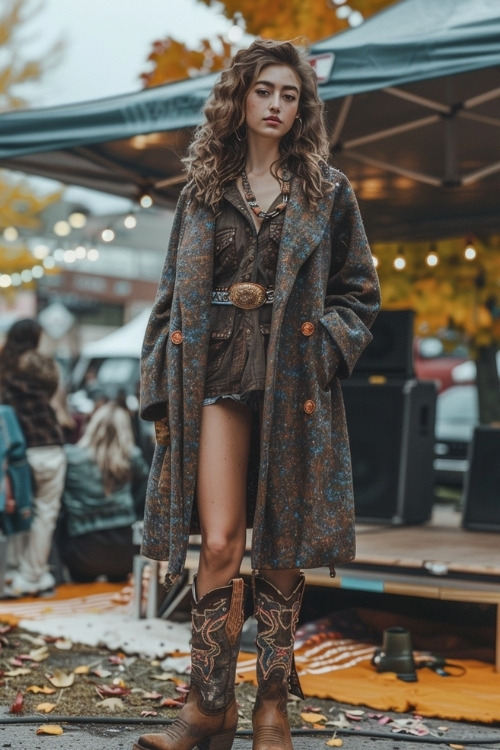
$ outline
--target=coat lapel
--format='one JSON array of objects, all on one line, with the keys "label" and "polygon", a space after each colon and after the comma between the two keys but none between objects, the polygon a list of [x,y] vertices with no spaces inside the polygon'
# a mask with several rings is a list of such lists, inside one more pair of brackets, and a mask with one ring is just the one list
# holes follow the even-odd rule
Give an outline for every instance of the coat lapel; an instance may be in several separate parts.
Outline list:
[{"label": "coat lapel", "polygon": [[288,298],[299,269],[318,245],[327,228],[333,204],[334,191],[325,195],[319,203],[317,209],[310,209],[298,178],[292,180],[290,200],[287,207],[281,240],[276,281],[275,307],[279,307]]}]

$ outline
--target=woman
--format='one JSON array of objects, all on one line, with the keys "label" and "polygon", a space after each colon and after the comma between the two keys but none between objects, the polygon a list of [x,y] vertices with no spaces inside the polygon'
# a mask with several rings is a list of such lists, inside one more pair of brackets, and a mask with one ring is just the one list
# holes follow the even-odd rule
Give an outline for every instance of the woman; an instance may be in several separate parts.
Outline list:
[{"label": "woman", "polygon": [[288,689],[301,694],[293,663],[293,640],[304,588],[302,568],[333,567],[354,557],[354,514],[349,449],[339,378],[347,377],[371,336],[368,330],[379,308],[379,286],[354,195],[345,176],[326,165],[328,145],[314,73],[301,50],[288,43],[259,40],[236,54],[229,70],[224,72],[205,108],[206,121],[197,132],[186,161],[188,182],[180,197],[166,261],[143,347],[141,405],[143,417],[155,421],[157,444],[148,487],[143,548],[145,556],[168,561],[167,586],[182,571],[190,532],[200,530],[202,539],[199,568],[193,591],[192,677],[190,694],[177,722],[162,735],[145,735],[135,745],[136,750],[186,750],[213,742],[221,750],[231,746],[237,723],[233,681],[247,593],[239,572],[246,542],[246,524],[253,527],[251,553],[257,634],[257,697],[253,715],[255,750],[292,747],[286,708]]},{"label": "woman", "polygon": [[62,502],[62,519],[58,542],[61,559],[68,568],[72,580],[78,582],[90,582],[101,576],[106,576],[109,581],[117,582],[125,580],[132,571],[134,554],[138,551],[132,542],[132,525],[136,519],[132,482],[143,479],[148,473],[148,467],[139,448],[135,445],[130,415],[125,409],[112,401],[97,409],[93,414],[82,437],[76,445],[66,445],[67,469]]},{"label": "woman", "polygon": [[38,351],[42,329],[35,319],[23,319],[14,323],[8,332],[0,358],[0,396],[3,403],[12,407],[17,415],[27,446],[27,457],[34,479],[33,520],[29,532],[17,535],[9,549],[9,566],[15,569],[5,577],[9,581],[4,592],[10,596],[35,595],[53,588],[55,581],[48,564],[53,535],[60,507],[60,500],[64,481],[65,463],[62,431],[51,403],[58,386],[60,375],[56,362]]}]

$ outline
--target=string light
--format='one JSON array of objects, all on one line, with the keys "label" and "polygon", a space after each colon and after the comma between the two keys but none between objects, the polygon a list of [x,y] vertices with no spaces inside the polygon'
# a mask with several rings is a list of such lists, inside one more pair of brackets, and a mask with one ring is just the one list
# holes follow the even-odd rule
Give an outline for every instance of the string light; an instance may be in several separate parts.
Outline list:
[{"label": "string light", "polygon": [[3,232],[3,236],[5,240],[10,242],[14,241],[18,238],[19,234],[17,228],[13,227],[14,226],[10,226],[5,228]]},{"label": "string light", "polygon": [[87,252],[86,248],[82,245],[75,247],[75,256],[77,260],[82,260],[86,257],[87,253]]},{"label": "string light", "polygon": [[68,221],[60,220],[55,223],[53,227],[53,231],[57,236],[62,237],[67,236],[71,233],[72,229]]},{"label": "string light", "polygon": [[69,250],[65,250],[63,255],[63,259],[65,263],[71,264],[77,260],[75,253],[75,251],[71,249],[67,249]]},{"label": "string light", "polygon": [[113,229],[109,227],[107,227],[102,231],[101,236],[102,240],[107,243],[112,242],[115,238],[115,233]]},{"label": "string light", "polygon": [[144,208],[150,208],[153,204],[153,200],[149,193],[146,192],[140,195],[139,201],[140,205]]},{"label": "string light", "polygon": [[405,270],[407,263],[403,251],[400,247],[397,254],[394,259],[393,264],[395,270],[400,271]]},{"label": "string light", "polygon": [[132,229],[136,227],[137,225],[137,219],[135,215],[131,212],[125,217],[123,224],[124,222],[124,226],[128,229]]},{"label": "string light", "polygon": [[34,247],[33,252],[34,257],[40,260],[42,260],[49,255],[50,250],[48,246],[44,244],[39,244]]},{"label": "string light", "polygon": [[75,211],[70,214],[68,218],[68,222],[71,227],[79,229],[83,228],[87,222],[87,215],[82,211]]},{"label": "string light", "polygon": [[472,238],[467,238],[466,245],[464,249],[464,258],[468,261],[472,261],[477,257],[477,252],[473,242]]},{"label": "string light", "polygon": [[[31,284],[42,278],[46,273],[57,271],[57,267],[63,265],[71,265],[78,262],[87,261],[94,263],[100,259],[100,253],[97,247],[93,246],[88,249],[82,243],[73,248],[64,245],[51,248],[49,244],[39,241],[30,249],[35,263],[31,266],[10,273],[0,273],[0,290],[20,287],[24,284]],[[89,216],[83,211],[75,211],[65,220],[58,220],[53,226],[52,230],[58,237],[63,238],[71,234],[73,228],[78,230],[86,225]],[[13,225],[0,230],[2,239],[7,242],[13,242],[19,239],[20,235],[19,230]],[[137,226],[137,218],[135,212],[131,211],[123,219],[124,224],[129,230]],[[101,237],[104,242],[112,242],[116,236],[114,229],[108,225],[101,233]]]},{"label": "string light", "polygon": [[426,257],[426,264],[430,267],[434,267],[438,265],[439,261],[439,257],[436,250],[434,245],[431,245],[431,247]]},{"label": "string light", "polygon": [[23,282],[27,283],[31,282],[33,278],[31,269],[24,269],[21,273],[21,278]]}]

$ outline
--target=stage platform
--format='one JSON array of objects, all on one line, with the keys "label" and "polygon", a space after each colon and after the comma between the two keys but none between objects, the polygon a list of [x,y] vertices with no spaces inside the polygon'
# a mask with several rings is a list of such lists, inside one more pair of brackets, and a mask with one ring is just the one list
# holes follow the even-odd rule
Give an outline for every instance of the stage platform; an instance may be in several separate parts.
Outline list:
[{"label": "stage platform", "polygon": [[[500,533],[471,531],[461,528],[462,515],[453,506],[437,505],[428,524],[412,526],[361,524],[357,525],[357,555],[354,562],[337,568],[336,578],[330,578],[328,569],[305,570],[306,581],[310,585],[443,600],[495,605],[497,610],[495,657],[496,670],[500,672]],[[198,563],[199,539],[194,537],[189,549],[186,564],[189,574],[188,586],[196,571]],[[162,615],[167,618],[185,594],[185,590],[179,592]],[[242,568],[243,575],[251,572],[250,557],[246,554]],[[149,607],[150,613],[154,604]]]}]

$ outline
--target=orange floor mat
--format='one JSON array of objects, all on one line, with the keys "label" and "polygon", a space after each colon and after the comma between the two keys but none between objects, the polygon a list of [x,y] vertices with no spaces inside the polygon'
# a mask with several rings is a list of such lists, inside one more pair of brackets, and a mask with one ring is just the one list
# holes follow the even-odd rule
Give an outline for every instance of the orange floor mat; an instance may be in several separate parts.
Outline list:
[{"label": "orange floor mat", "polygon": [[[495,672],[493,665],[481,661],[450,659],[449,663],[457,665],[449,676],[441,676],[429,668],[417,669],[417,682],[407,683],[402,681],[393,673],[378,673],[371,663],[374,645],[341,638],[325,638],[319,644],[316,636],[295,651],[295,659],[303,691],[306,697],[332,700],[351,705],[368,707],[380,711],[413,712],[425,717],[491,723],[500,721],[500,673]],[[255,655],[242,654],[238,663],[237,675],[240,680],[255,682]]]},{"label": "orange floor mat", "polygon": [[0,600],[0,621],[16,624],[20,619],[31,619],[56,615],[65,616],[70,614],[121,611],[128,613],[130,609],[133,589],[129,584],[115,584],[104,582],[94,582],[96,583],[80,584],[67,583],[58,585],[53,594],[45,597],[26,597],[19,599],[6,599]]}]

